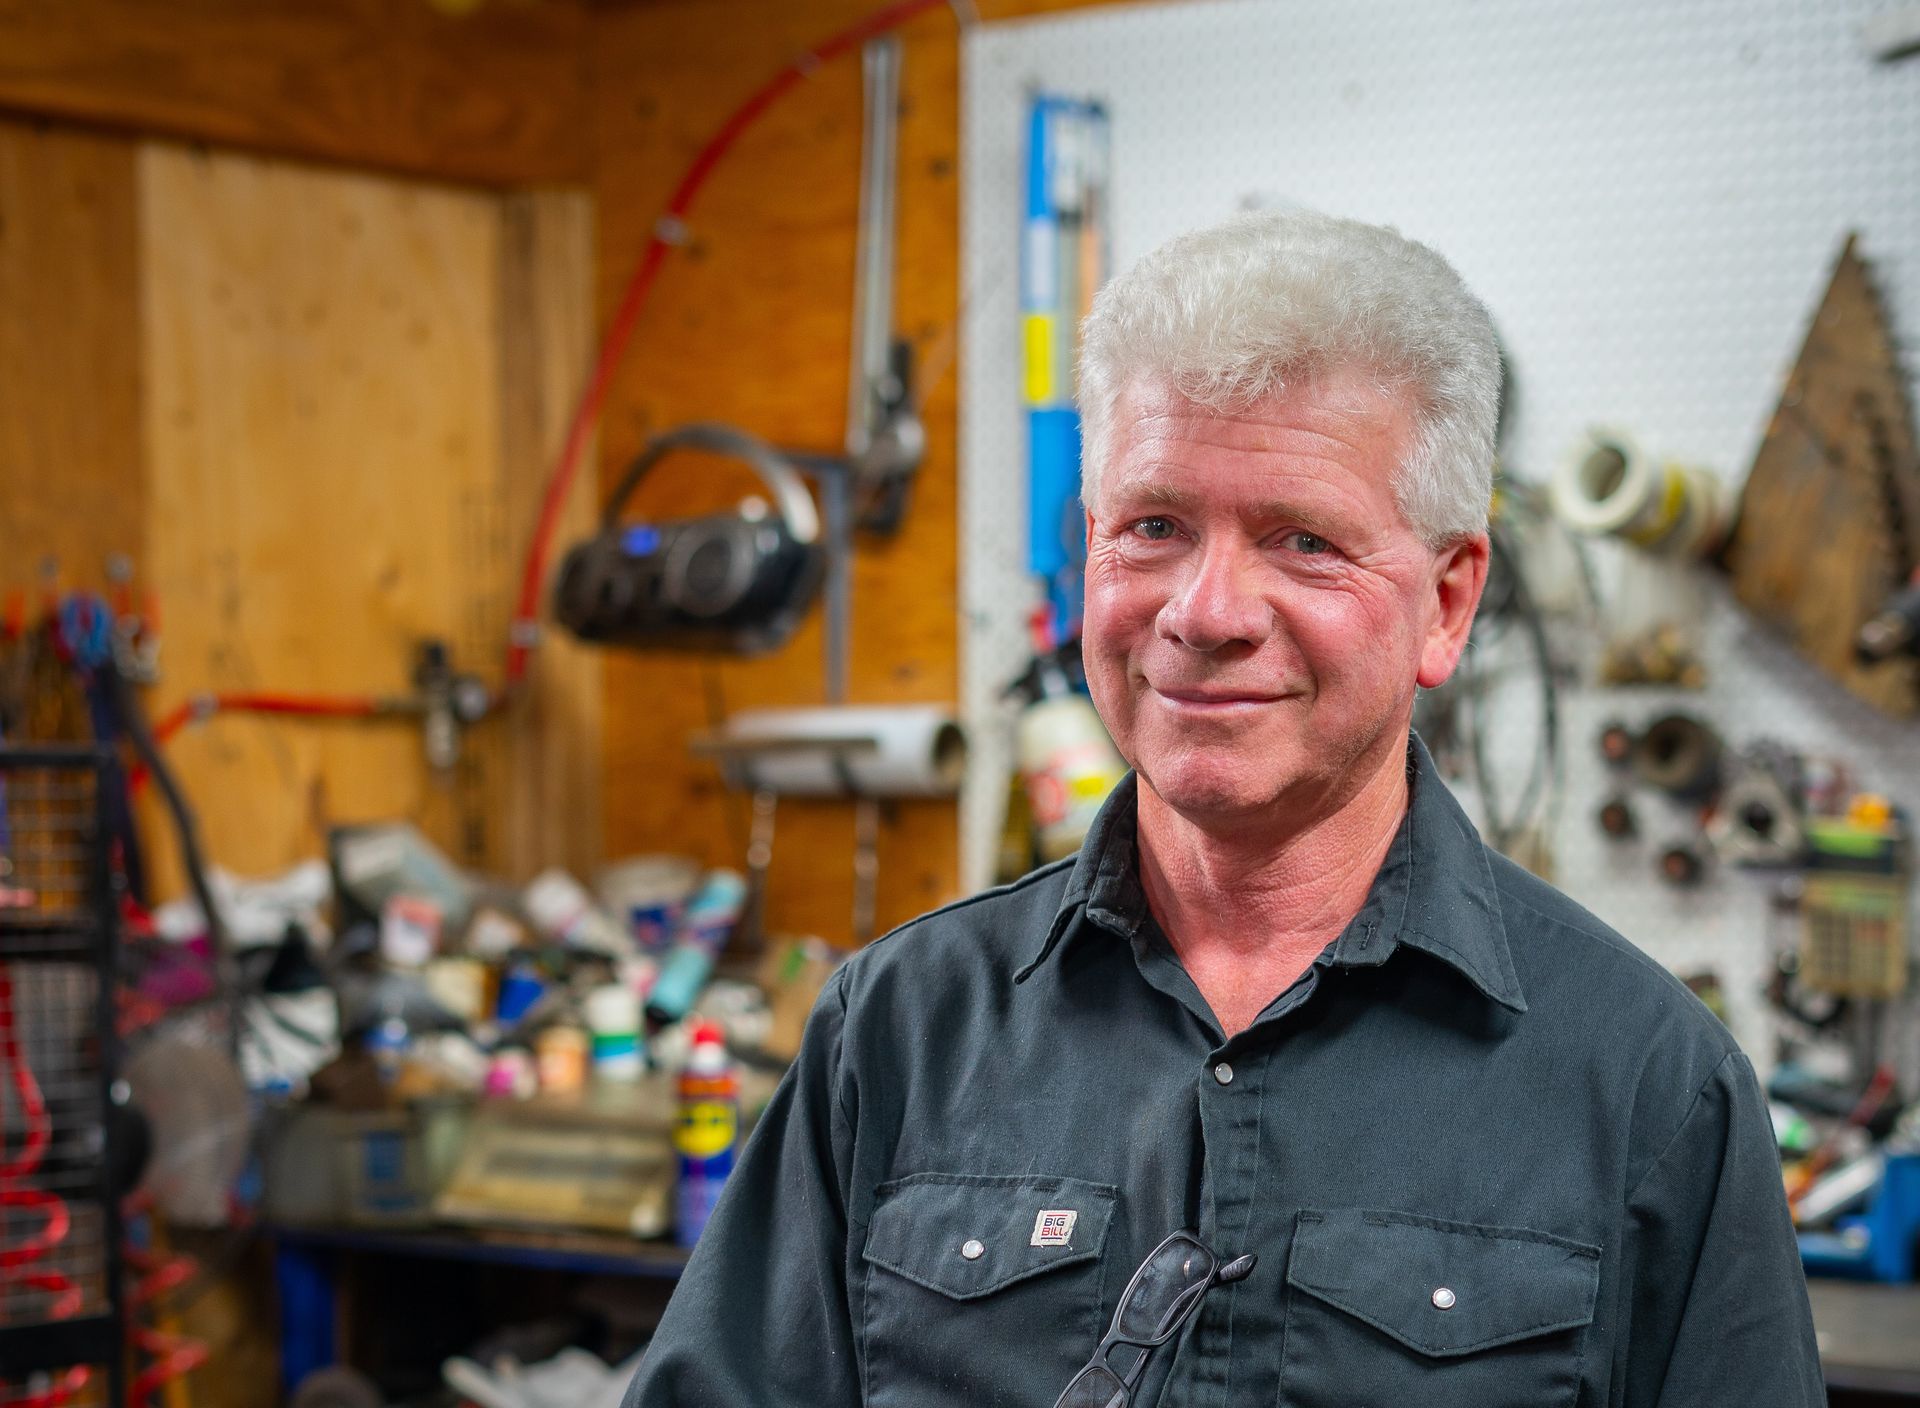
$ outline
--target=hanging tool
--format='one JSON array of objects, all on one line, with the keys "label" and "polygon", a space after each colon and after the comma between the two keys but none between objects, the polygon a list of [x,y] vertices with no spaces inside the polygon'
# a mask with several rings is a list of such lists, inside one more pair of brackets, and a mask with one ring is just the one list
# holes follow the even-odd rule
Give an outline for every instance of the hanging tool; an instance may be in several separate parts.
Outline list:
[{"label": "hanging tool", "polygon": [[1736,596],[1749,610],[1780,627],[1804,655],[1874,706],[1901,717],[1920,712],[1920,661],[1904,648],[1898,596],[1920,564],[1920,471],[1908,391],[1890,329],[1866,267],[1849,235],[1788,379],[1747,481],[1729,554]]}]

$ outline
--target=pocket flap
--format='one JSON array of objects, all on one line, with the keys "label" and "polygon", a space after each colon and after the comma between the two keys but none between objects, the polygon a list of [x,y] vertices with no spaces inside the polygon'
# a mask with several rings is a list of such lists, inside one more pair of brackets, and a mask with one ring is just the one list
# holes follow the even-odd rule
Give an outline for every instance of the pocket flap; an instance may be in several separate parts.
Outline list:
[{"label": "pocket flap", "polygon": [[1414,1350],[1436,1357],[1461,1355],[1591,1323],[1598,1294],[1600,1249],[1528,1229],[1456,1223],[1377,1209],[1302,1210],[1286,1276],[1290,1285],[1361,1320]]},{"label": "pocket flap", "polygon": [[1021,1280],[1098,1257],[1103,1248],[1117,1192],[1114,1187],[1066,1177],[958,1175],[922,1173],[880,1185],[863,1255],[865,1260],[954,1299],[967,1300],[990,1294]]}]

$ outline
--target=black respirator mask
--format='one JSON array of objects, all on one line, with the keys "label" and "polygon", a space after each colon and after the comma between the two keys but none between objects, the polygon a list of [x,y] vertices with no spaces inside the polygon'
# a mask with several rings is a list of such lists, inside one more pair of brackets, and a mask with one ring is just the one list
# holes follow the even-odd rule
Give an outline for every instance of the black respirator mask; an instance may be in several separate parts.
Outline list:
[{"label": "black respirator mask", "polygon": [[[567,552],[555,587],[554,612],[561,624],[585,641],[634,647],[754,654],[776,649],[793,634],[821,585],[825,565],[817,509],[798,471],[772,448],[740,430],[717,424],[695,424],[669,431],[651,440],[628,469],[606,505],[598,535]],[[620,523],[621,510],[642,478],[661,458],[681,448],[704,450],[745,462],[768,488],[773,507],[750,499],[734,512],[655,523]]]}]

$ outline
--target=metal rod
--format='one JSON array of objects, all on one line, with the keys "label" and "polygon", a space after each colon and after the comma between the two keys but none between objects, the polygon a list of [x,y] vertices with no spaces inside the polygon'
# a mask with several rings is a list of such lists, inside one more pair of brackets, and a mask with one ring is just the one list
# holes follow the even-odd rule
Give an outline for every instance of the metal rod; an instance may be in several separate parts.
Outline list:
[{"label": "metal rod", "polygon": [[740,927],[745,941],[743,947],[749,951],[758,951],[764,948],[766,937],[765,915],[767,884],[774,848],[777,795],[763,788],[757,788],[752,795],[752,819],[747,853],[748,889],[744,920]]},{"label": "metal rod", "polygon": [[853,340],[846,441],[849,456],[857,463],[866,455],[879,419],[884,383],[891,374],[891,357],[898,114],[902,49],[897,38],[886,36],[869,41],[863,51],[864,101],[860,206],[855,286]]},{"label": "metal rod", "polygon": [[824,599],[823,643],[825,703],[842,705],[848,698],[852,573],[852,473],[848,467],[819,475],[822,504],[823,534],[827,560]]},{"label": "metal rod", "polygon": [[[104,1291],[108,1305],[126,1317],[121,1251],[122,1233],[118,1192],[113,1179],[120,1164],[120,1121],[114,1117],[118,1082],[117,1042],[108,1038],[116,1029],[117,1011],[114,975],[118,972],[118,897],[110,859],[110,790],[119,785],[117,766],[109,754],[95,771],[95,802],[96,852],[88,876],[90,895],[100,923],[99,947],[100,965],[95,974],[96,1030],[100,1033],[98,1083],[101,1136],[96,1191],[104,1217]],[[108,1391],[110,1404],[126,1403],[127,1381],[124,1356],[113,1356],[108,1362]],[[209,909],[208,934],[225,939],[217,920]],[[122,680],[117,684],[125,700],[125,686]]]},{"label": "metal rod", "polygon": [[857,946],[866,944],[874,937],[879,866],[878,849],[880,806],[878,799],[864,795],[857,798],[855,805],[854,890],[851,922],[853,942]]}]

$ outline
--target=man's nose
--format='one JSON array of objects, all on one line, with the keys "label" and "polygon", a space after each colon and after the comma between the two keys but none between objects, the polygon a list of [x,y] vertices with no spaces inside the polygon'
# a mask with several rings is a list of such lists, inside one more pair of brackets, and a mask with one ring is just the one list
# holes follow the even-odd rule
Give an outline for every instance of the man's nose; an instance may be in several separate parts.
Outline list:
[{"label": "man's nose", "polygon": [[1271,631],[1271,611],[1257,586],[1254,553],[1241,544],[1209,542],[1196,559],[1192,572],[1161,611],[1162,631],[1194,650],[1212,652],[1238,643],[1257,644]]}]

